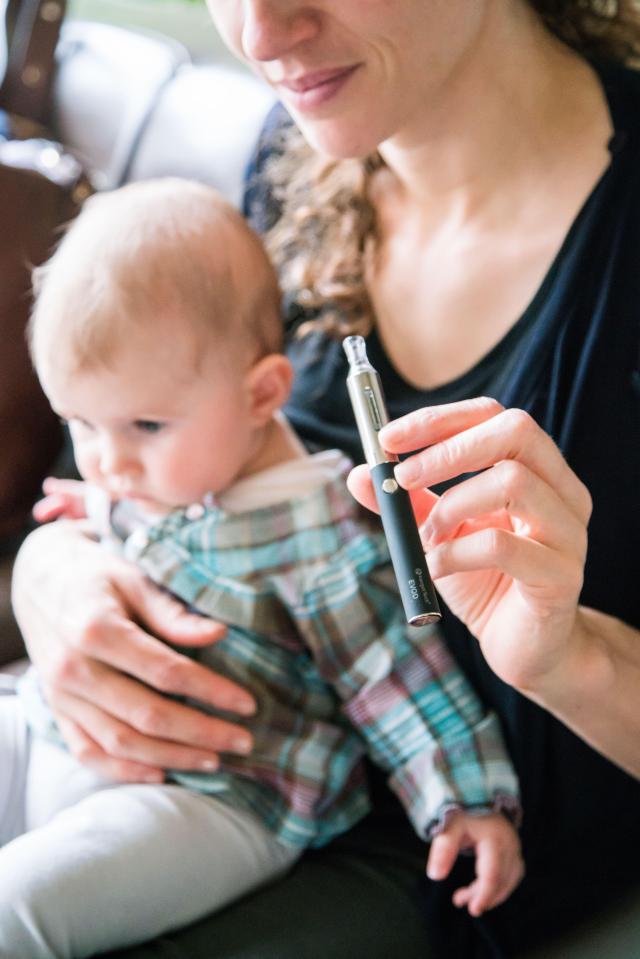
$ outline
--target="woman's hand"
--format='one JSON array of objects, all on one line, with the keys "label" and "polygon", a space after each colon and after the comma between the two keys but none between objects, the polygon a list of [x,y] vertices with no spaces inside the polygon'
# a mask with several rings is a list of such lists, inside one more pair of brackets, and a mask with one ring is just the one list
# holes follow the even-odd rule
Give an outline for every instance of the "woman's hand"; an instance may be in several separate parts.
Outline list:
[{"label": "woman's hand", "polygon": [[177,652],[153,635],[186,647],[202,647],[224,636],[224,628],[210,620],[187,612],[181,604],[153,586],[137,569],[104,551],[77,522],[62,520],[31,533],[20,551],[15,565],[13,595],[15,612],[48,699],[71,751],[83,762],[108,777],[124,781],[162,781],[164,768],[212,770],[218,763],[218,752],[248,752],[251,745],[249,734],[236,725],[205,714],[167,698],[160,693],[189,696],[220,709],[247,715],[256,707],[249,693]]},{"label": "woman's hand", "polygon": [[[591,501],[587,489],[570,469],[555,444],[523,410],[506,410],[492,399],[479,399],[419,410],[387,425],[379,435],[386,450],[400,454],[423,448],[396,467],[396,478],[412,495],[431,574],[449,608],[463,621],[480,643],[486,659],[500,677],[523,691],[534,690],[551,676],[558,665],[566,662],[581,633],[574,629],[585,560]],[[375,510],[375,498],[366,466],[354,469],[348,483],[355,498]],[[438,497],[424,488],[469,473],[473,473]]]}]

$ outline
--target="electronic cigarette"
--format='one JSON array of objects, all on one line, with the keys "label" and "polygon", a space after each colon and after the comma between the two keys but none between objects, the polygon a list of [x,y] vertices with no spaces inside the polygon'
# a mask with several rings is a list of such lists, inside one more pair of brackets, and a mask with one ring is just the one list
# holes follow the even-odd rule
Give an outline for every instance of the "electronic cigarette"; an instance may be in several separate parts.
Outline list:
[{"label": "electronic cigarette", "polygon": [[379,376],[367,358],[364,339],[360,336],[349,336],[342,342],[350,364],[347,385],[366,461],[369,467],[384,530],[407,621],[411,625],[419,626],[439,620],[441,616],[435,591],[427,566],[409,494],[395,481],[394,470],[398,457],[383,450],[378,437],[379,430],[389,421]]}]

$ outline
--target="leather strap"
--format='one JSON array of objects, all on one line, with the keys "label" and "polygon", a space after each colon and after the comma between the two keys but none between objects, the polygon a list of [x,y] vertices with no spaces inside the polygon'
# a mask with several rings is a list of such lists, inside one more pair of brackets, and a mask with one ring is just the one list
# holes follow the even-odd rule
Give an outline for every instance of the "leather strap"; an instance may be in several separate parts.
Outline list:
[{"label": "leather strap", "polygon": [[55,50],[66,8],[66,0],[6,0],[5,27],[7,41],[6,70],[0,90],[0,109],[40,122],[46,121],[55,62]]}]

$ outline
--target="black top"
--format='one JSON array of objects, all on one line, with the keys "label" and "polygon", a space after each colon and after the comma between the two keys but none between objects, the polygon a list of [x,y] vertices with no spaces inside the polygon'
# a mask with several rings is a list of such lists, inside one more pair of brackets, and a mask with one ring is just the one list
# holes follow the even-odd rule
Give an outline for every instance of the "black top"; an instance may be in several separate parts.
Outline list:
[{"label": "black top", "polygon": [[[572,468],[588,487],[594,500],[582,602],[640,628],[640,590],[637,585],[640,516],[640,74],[612,65],[597,65],[616,131],[610,143],[611,163],[581,209],[537,294],[508,334],[476,366],[452,382],[429,392],[407,384],[387,359],[375,331],[368,338],[368,355],[380,374],[392,419],[421,406],[487,393],[506,405],[527,409],[558,444]],[[640,784],[589,747],[554,718],[500,681],[490,670],[467,629],[445,608],[445,638],[484,702],[499,713],[521,784],[524,809],[523,841],[528,873],[525,883],[507,903],[473,926],[491,956],[506,955],[572,916],[592,911],[609,895],[635,882],[640,844]],[[301,435],[313,444],[341,447],[359,462],[362,454],[345,385],[347,368],[341,345],[318,333],[289,345],[297,380],[286,412]],[[278,215],[259,170],[269,153],[273,130],[286,121],[280,107],[270,118],[257,153],[245,209],[259,230]],[[306,315],[295,303],[287,305],[287,325],[290,330]],[[450,889],[437,904],[446,911]],[[456,913],[453,924],[465,921]]]}]

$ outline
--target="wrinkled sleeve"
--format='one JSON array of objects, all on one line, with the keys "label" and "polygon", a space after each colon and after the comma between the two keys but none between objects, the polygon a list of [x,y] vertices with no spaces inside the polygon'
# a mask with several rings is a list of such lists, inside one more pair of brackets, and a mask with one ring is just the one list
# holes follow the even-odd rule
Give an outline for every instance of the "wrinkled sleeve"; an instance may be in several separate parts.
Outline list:
[{"label": "wrinkled sleeve", "polygon": [[299,605],[292,611],[324,679],[335,687],[343,703],[344,713],[365,739],[371,759],[389,774],[389,783],[403,804],[418,834],[428,840],[445,826],[451,814],[460,809],[479,813],[500,810],[517,824],[520,816],[518,783],[505,746],[496,714],[488,713],[447,650],[436,627],[411,628],[404,621],[393,574],[388,564],[380,566],[371,540],[361,539],[342,550],[305,590]]}]

